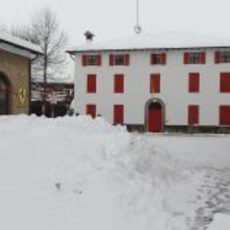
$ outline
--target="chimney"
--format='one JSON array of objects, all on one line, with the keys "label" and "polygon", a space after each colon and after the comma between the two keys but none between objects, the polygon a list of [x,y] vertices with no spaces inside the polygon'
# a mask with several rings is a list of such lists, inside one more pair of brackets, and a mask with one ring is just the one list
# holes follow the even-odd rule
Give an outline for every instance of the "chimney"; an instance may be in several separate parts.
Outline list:
[{"label": "chimney", "polygon": [[87,42],[92,42],[93,41],[93,37],[96,36],[88,30],[84,33],[84,37],[85,36]]}]

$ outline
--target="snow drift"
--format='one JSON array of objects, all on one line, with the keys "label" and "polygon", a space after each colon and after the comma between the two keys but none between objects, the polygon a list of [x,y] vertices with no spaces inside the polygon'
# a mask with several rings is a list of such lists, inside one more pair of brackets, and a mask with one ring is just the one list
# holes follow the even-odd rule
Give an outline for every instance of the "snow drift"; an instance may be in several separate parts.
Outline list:
[{"label": "snow drift", "polygon": [[[22,116],[2,116],[0,120],[1,131],[0,136],[0,185],[0,229],[9,230],[19,229],[28,230],[70,230],[74,229],[89,230],[94,229],[109,230],[148,230],[152,229],[165,230],[183,230],[196,229],[208,226],[212,221],[215,212],[230,213],[230,181],[229,177],[230,157],[228,153],[230,137],[228,135],[204,137],[147,135],[129,134],[123,126],[113,127],[101,118],[93,119],[86,116],[51,119]],[[218,202],[211,198],[214,193]],[[206,157],[199,157],[203,153]],[[193,153],[189,157],[187,153]]]}]

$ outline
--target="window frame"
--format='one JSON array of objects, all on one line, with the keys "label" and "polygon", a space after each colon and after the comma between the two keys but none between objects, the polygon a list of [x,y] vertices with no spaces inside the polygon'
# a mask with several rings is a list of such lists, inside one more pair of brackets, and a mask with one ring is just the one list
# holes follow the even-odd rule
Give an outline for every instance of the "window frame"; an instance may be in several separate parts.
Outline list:
[{"label": "window frame", "polygon": [[100,66],[101,64],[101,54],[86,54],[82,55],[82,66]]},{"label": "window frame", "polygon": [[150,56],[150,65],[166,65],[166,59],[167,57],[165,52],[159,52],[155,53],[151,53]]},{"label": "window frame", "polygon": [[216,64],[225,63],[230,63],[230,52],[229,50],[227,51],[215,51],[215,62]]},{"label": "window frame", "polygon": [[188,92],[191,93],[199,93],[200,91],[200,73],[196,72],[191,72],[193,73],[189,73],[188,86]]},{"label": "window frame", "polygon": [[161,77],[160,73],[152,73],[150,76],[150,93],[152,94],[157,93],[161,93]]},{"label": "window frame", "polygon": [[120,93],[124,93],[124,74],[115,74],[114,77],[114,93],[118,94]]},{"label": "window frame", "polygon": [[122,124],[120,125],[124,124],[124,105],[122,104],[114,104],[113,107],[113,123],[116,124]]},{"label": "window frame", "polygon": [[130,63],[130,54],[128,53],[119,53],[117,54],[110,54],[109,57],[109,65],[112,66],[128,66]]},{"label": "window frame", "polygon": [[[219,125],[226,126],[230,126],[230,105],[220,105],[219,108]],[[225,113],[224,115],[224,112],[227,113],[228,116],[227,117]],[[229,111],[226,111],[227,110]]]},{"label": "window frame", "polygon": [[221,73],[220,74],[220,93],[230,93],[230,72],[223,72]]},{"label": "window frame", "polygon": [[97,113],[97,108],[96,104],[86,104],[86,115],[89,115],[93,118],[95,118]]},{"label": "window frame", "polygon": [[200,106],[196,104],[190,104],[192,105],[188,105],[188,125],[191,126],[195,126],[199,125],[200,119]]},{"label": "window frame", "polygon": [[89,93],[97,93],[97,75],[95,74],[87,74],[87,85],[86,92]]},{"label": "window frame", "polygon": [[198,52],[192,51],[194,52],[184,52],[184,64],[206,64],[206,52]]}]

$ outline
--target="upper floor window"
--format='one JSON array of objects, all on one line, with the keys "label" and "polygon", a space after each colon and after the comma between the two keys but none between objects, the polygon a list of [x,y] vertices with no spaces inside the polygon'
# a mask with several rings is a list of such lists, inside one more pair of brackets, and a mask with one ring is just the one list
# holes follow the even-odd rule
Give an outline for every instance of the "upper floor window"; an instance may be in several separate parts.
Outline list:
[{"label": "upper floor window", "polygon": [[82,65],[85,66],[96,66],[94,65],[100,66],[101,64],[101,55],[82,55]]},{"label": "upper floor window", "polygon": [[112,65],[129,65],[129,62],[130,58],[129,54],[110,54],[109,60],[109,64]]},{"label": "upper floor window", "polygon": [[216,51],[215,54],[215,63],[230,63],[230,51]]},{"label": "upper floor window", "polygon": [[189,78],[188,91],[191,93],[198,93],[200,89],[200,77],[199,73],[189,73]]},{"label": "upper floor window", "polygon": [[221,73],[220,76],[220,92],[223,93],[230,93],[230,73]]},{"label": "upper floor window", "polygon": [[151,74],[150,77],[150,93],[160,93],[160,74]]},{"label": "upper floor window", "polygon": [[157,64],[161,65],[165,65],[166,63],[166,53],[151,53],[150,58],[150,63],[153,65]]},{"label": "upper floor window", "polygon": [[114,77],[114,93],[123,93],[124,91],[124,75],[122,74],[115,74]]},{"label": "upper floor window", "polygon": [[96,87],[97,89],[96,84],[96,75],[94,74],[88,74],[87,77],[87,90],[86,88],[87,93],[96,93]]},{"label": "upper floor window", "polygon": [[206,59],[206,55],[205,52],[187,52],[185,53],[184,54],[184,64],[205,64]]}]

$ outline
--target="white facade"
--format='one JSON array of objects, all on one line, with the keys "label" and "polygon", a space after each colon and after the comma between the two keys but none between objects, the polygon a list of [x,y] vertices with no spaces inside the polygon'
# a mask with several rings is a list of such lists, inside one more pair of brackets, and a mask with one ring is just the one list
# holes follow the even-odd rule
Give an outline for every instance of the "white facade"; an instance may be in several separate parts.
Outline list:
[{"label": "white facade", "polygon": [[[151,47],[153,49],[121,50],[81,50],[75,53],[76,60],[75,69],[75,111],[80,114],[86,114],[86,104],[94,104],[98,107],[96,113],[101,115],[106,118],[109,122],[113,123],[113,104],[124,104],[124,124],[135,125],[146,125],[146,103],[151,99],[159,99],[164,105],[164,116],[163,120],[164,126],[188,126],[188,105],[199,105],[199,126],[219,126],[220,122],[220,118],[219,109],[221,105],[230,105],[230,93],[220,93],[220,74],[224,72],[230,73],[230,63],[215,63],[215,53],[217,50],[226,51],[230,50],[230,48],[212,47],[207,48],[203,47],[193,48],[163,49]],[[184,64],[184,52],[205,52],[206,56],[205,64]],[[128,53],[130,58],[129,65],[123,66],[109,65],[109,56],[111,53],[116,54],[121,54]],[[82,66],[81,60],[83,54],[101,54],[101,66]],[[189,87],[189,73],[200,73],[199,86],[199,92],[195,93],[190,93],[188,89]],[[160,53],[162,52],[166,53],[166,65],[150,65],[150,53]],[[114,93],[114,74],[124,74],[124,93]],[[150,74],[160,74],[160,93],[150,93]],[[96,74],[97,84],[97,89],[96,93],[87,93],[87,74]]]}]

